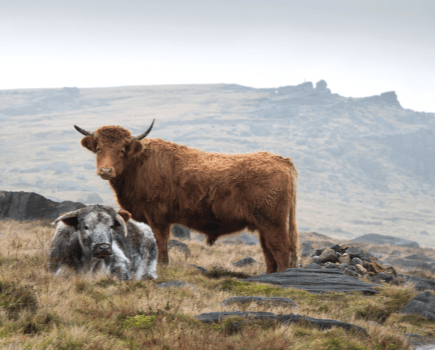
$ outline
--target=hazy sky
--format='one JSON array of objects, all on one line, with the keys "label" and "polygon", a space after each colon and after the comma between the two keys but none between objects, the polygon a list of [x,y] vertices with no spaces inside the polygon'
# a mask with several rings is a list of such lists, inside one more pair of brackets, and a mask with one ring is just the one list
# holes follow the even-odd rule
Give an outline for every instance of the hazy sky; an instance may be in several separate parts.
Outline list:
[{"label": "hazy sky", "polygon": [[0,89],[64,87],[102,87],[132,85],[234,83],[255,87],[274,87],[326,80],[332,92],[354,97],[369,96],[392,90],[396,92],[403,107],[420,111],[435,112],[435,1],[431,0],[242,0],[174,0],[170,1],[162,0],[0,0]]}]

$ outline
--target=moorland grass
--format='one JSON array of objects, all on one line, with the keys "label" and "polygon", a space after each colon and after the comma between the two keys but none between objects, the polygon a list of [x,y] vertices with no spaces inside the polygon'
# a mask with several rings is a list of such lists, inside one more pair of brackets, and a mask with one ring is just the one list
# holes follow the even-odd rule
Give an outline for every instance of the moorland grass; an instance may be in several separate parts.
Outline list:
[{"label": "moorland grass", "polygon": [[[321,350],[408,349],[409,345],[404,333],[416,333],[428,338],[435,336],[435,324],[422,316],[398,314],[399,310],[412,298],[418,294],[410,284],[403,286],[383,285],[378,294],[370,296],[359,293],[329,293],[318,295],[294,288],[283,289],[272,285],[244,282],[239,279],[265,272],[265,265],[260,263],[253,267],[237,268],[231,264],[249,255],[261,263],[264,261],[260,246],[227,245],[217,242],[212,248],[193,240],[187,244],[193,253],[188,257],[176,250],[170,250],[170,264],[158,266],[158,279],[154,281],[120,281],[109,276],[87,276],[68,271],[61,277],[56,277],[46,270],[47,255],[54,229],[45,222],[19,222],[7,220],[0,222],[0,348],[5,349],[257,349],[316,349]],[[206,312],[235,310],[258,311],[269,311],[277,314],[292,313],[318,318],[334,319],[355,324],[366,329],[368,335],[339,328],[322,330],[305,323],[283,326],[278,323],[259,321],[247,323],[239,319],[228,319],[216,324],[202,324],[194,316]],[[259,296],[290,297],[299,305],[297,309],[280,306],[260,306],[256,304],[221,306],[220,302],[229,296]],[[159,288],[155,285],[172,279],[192,283],[195,288],[187,286],[180,288]],[[203,274],[190,264],[199,265],[209,270],[209,274]],[[308,259],[303,259],[303,264],[309,263]],[[426,278],[434,278],[430,273]]]}]

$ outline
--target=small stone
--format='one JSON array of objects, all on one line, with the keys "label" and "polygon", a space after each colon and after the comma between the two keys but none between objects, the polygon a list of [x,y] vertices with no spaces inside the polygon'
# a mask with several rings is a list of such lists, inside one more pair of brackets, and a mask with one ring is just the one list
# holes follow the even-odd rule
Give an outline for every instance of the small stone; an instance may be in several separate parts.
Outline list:
[{"label": "small stone", "polygon": [[357,271],[364,275],[367,274],[367,270],[361,265],[360,264],[356,264],[356,268],[359,270]]},{"label": "small stone", "polygon": [[326,248],[324,247],[320,247],[322,248],[318,248],[315,250],[315,254],[318,256],[320,256]]},{"label": "small stone", "polygon": [[341,248],[339,244],[336,244],[330,247],[332,248],[329,249],[332,249],[336,252],[340,252],[341,250]]},{"label": "small stone", "polygon": [[322,263],[328,262],[332,262],[334,263],[338,261],[338,259],[336,255],[336,252],[332,249],[328,248],[326,249],[325,249],[319,257],[319,262]]},{"label": "small stone", "polygon": [[338,258],[338,260],[340,263],[344,263],[349,265],[351,262],[351,260],[349,254],[345,253],[343,255]]},{"label": "small stone", "polygon": [[307,267],[307,269],[320,269],[322,268],[319,264],[312,262],[314,263],[309,264]]},{"label": "small stone", "polygon": [[362,261],[360,258],[354,258],[351,260],[351,264],[354,266],[356,266],[358,264],[362,265],[363,262]]},{"label": "small stone", "polygon": [[232,264],[234,266],[239,267],[250,266],[254,264],[256,264],[260,263],[251,257],[246,257]]}]

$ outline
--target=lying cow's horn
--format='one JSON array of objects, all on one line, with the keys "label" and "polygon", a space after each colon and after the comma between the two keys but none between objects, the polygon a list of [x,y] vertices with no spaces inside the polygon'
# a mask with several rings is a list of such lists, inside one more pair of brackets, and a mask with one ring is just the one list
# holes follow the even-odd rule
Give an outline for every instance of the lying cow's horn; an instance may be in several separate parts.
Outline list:
[{"label": "lying cow's horn", "polygon": [[77,131],[86,136],[93,136],[93,133],[90,132],[83,129],[76,125],[74,125],[74,127]]},{"label": "lying cow's horn", "polygon": [[77,217],[79,213],[80,209],[78,210],[66,213],[57,218],[55,221],[51,223],[51,225],[55,226],[58,222],[68,218]]},{"label": "lying cow's horn", "polygon": [[116,217],[117,221],[120,223],[123,229],[123,233],[124,232],[126,236],[127,234],[127,228],[124,220],[117,212]]},{"label": "lying cow's horn", "polygon": [[143,133],[137,136],[133,136],[131,137],[131,141],[137,140],[141,140],[146,137],[151,130],[153,126],[155,120],[154,118],[149,128]]}]

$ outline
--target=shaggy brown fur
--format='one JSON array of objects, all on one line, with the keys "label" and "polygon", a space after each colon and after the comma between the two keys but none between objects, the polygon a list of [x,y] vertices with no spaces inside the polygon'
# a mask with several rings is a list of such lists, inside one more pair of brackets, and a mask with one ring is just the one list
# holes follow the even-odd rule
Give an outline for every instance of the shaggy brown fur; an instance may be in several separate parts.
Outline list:
[{"label": "shaggy brown fur", "polygon": [[[115,193],[120,206],[131,213],[133,219],[150,225],[157,241],[159,262],[168,262],[167,243],[170,236],[170,224],[181,224],[207,235],[207,243],[212,244],[222,235],[233,233],[245,229],[258,231],[267,267],[267,273],[281,272],[289,267],[297,267],[298,257],[298,233],[296,223],[296,196],[297,172],[290,159],[264,152],[232,155],[206,152],[158,139],[131,140],[131,133],[126,129],[116,126],[105,126],[100,128],[91,136],[85,136],[80,143],[88,149],[97,153],[97,174],[108,180]],[[109,176],[106,169],[110,169]]]}]

